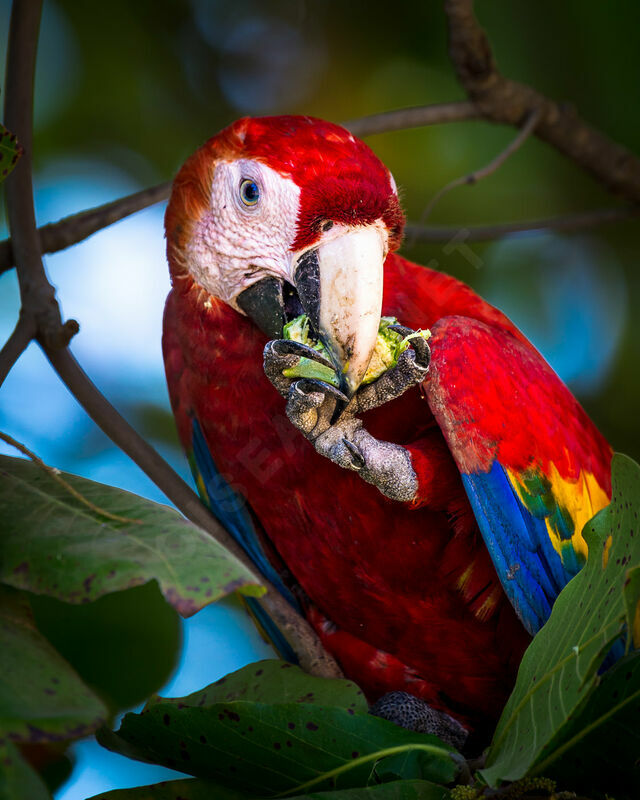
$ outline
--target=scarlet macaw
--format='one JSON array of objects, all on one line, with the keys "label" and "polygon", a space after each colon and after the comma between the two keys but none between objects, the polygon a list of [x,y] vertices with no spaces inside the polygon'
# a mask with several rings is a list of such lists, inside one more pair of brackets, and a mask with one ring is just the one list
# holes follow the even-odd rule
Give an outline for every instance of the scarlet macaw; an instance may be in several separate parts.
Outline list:
[{"label": "scarlet macaw", "polygon": [[[166,216],[167,252],[173,287],[165,308],[163,343],[168,386],[181,440],[189,456],[202,497],[264,572],[307,616],[327,648],[372,701],[401,690],[477,729],[494,722],[511,690],[524,648],[547,618],[556,595],[586,560],[582,525],[609,501],[611,449],[570,392],[513,323],[461,282],[397,256],[404,221],[393,176],[366,145],[341,127],[306,116],[240,119],[207,142],[184,165],[175,180]],[[360,385],[373,348],[381,314],[395,316],[406,329],[431,329],[431,363],[425,339],[415,337],[394,368],[367,387]],[[324,357],[282,338],[283,323],[305,311],[340,376],[340,388],[281,374],[305,356],[321,361]],[[284,650],[287,644],[272,627],[272,637]]]}]

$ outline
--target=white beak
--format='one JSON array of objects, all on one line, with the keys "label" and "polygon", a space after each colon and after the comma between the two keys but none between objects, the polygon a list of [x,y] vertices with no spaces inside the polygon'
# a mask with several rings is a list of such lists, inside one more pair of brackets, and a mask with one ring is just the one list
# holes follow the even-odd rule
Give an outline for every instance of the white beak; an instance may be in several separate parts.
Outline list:
[{"label": "white beak", "polygon": [[328,351],[340,376],[342,392],[351,397],[360,385],[367,369],[376,343],[381,314],[383,286],[383,267],[386,249],[384,235],[377,226],[350,229],[305,252],[295,261],[293,278],[301,303],[311,322]]}]

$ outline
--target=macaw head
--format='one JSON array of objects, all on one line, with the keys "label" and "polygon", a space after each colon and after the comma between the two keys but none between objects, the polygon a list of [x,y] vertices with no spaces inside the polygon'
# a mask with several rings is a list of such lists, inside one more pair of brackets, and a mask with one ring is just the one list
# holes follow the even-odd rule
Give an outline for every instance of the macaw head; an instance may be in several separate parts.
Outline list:
[{"label": "macaw head", "polygon": [[240,119],[211,139],[185,163],[175,180],[166,216],[167,251],[174,288],[179,289],[181,281],[203,289],[207,298],[215,298],[250,318],[271,338],[281,338],[284,322],[306,312],[314,333],[324,343],[342,379],[342,390],[351,396],[361,382],[374,349],[381,314],[384,261],[388,252],[399,247],[404,221],[393,176],[365,144],[337,125],[301,115]]}]

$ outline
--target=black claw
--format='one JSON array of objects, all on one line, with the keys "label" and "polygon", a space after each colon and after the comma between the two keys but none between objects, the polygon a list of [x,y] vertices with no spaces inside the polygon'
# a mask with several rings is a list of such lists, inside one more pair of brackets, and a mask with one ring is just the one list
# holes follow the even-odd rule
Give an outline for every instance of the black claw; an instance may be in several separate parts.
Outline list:
[{"label": "black claw", "polygon": [[330,384],[320,380],[311,378],[302,378],[296,382],[296,388],[303,393],[306,394],[313,392],[321,392],[325,394],[330,394],[335,397],[338,401],[348,402],[348,398],[338,389]]},{"label": "black claw", "polygon": [[[416,336],[409,340],[410,346],[414,349],[419,365],[423,367],[428,367],[430,362],[431,351],[426,339],[421,336]],[[388,325],[389,329],[405,337],[417,332],[407,327],[399,324]]]},{"label": "black claw", "polygon": [[365,460],[358,447],[353,443],[345,437],[342,438],[343,443],[350,453],[353,459],[353,466],[358,470],[362,469],[365,464]]},{"label": "black claw", "polygon": [[283,339],[278,339],[268,343],[267,347],[271,347],[272,351],[278,356],[291,355],[307,358],[334,369],[334,365],[319,352],[304,344],[293,340]]},{"label": "black claw", "polygon": [[398,323],[394,324],[389,324],[388,329],[393,331],[405,337],[415,332],[413,329],[409,328]]}]

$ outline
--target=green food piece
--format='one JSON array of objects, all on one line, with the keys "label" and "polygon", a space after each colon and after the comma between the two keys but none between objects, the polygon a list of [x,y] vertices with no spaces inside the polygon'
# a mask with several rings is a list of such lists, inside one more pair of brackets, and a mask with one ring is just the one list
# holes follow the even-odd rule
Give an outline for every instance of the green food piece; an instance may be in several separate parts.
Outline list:
[{"label": "green food piece", "polygon": [[[431,336],[428,330],[417,331],[405,337],[388,327],[398,323],[396,317],[386,316],[381,318],[376,344],[369,365],[362,382],[363,385],[371,383],[397,364],[398,358],[409,345],[409,340],[418,336],[427,339]],[[309,378],[321,380],[334,386],[339,387],[339,380],[336,370],[312,360],[302,357],[297,365],[283,371],[283,376],[291,378]],[[312,339],[308,316],[303,314],[286,324],[283,329],[284,338],[302,343],[314,349],[330,360],[329,354],[323,343]]]},{"label": "green food piece", "polygon": [[303,378],[316,379],[332,385],[337,388],[339,387],[339,381],[336,371],[329,367],[306,357],[302,357],[297,365],[288,369],[283,370],[283,376],[290,378]]}]

